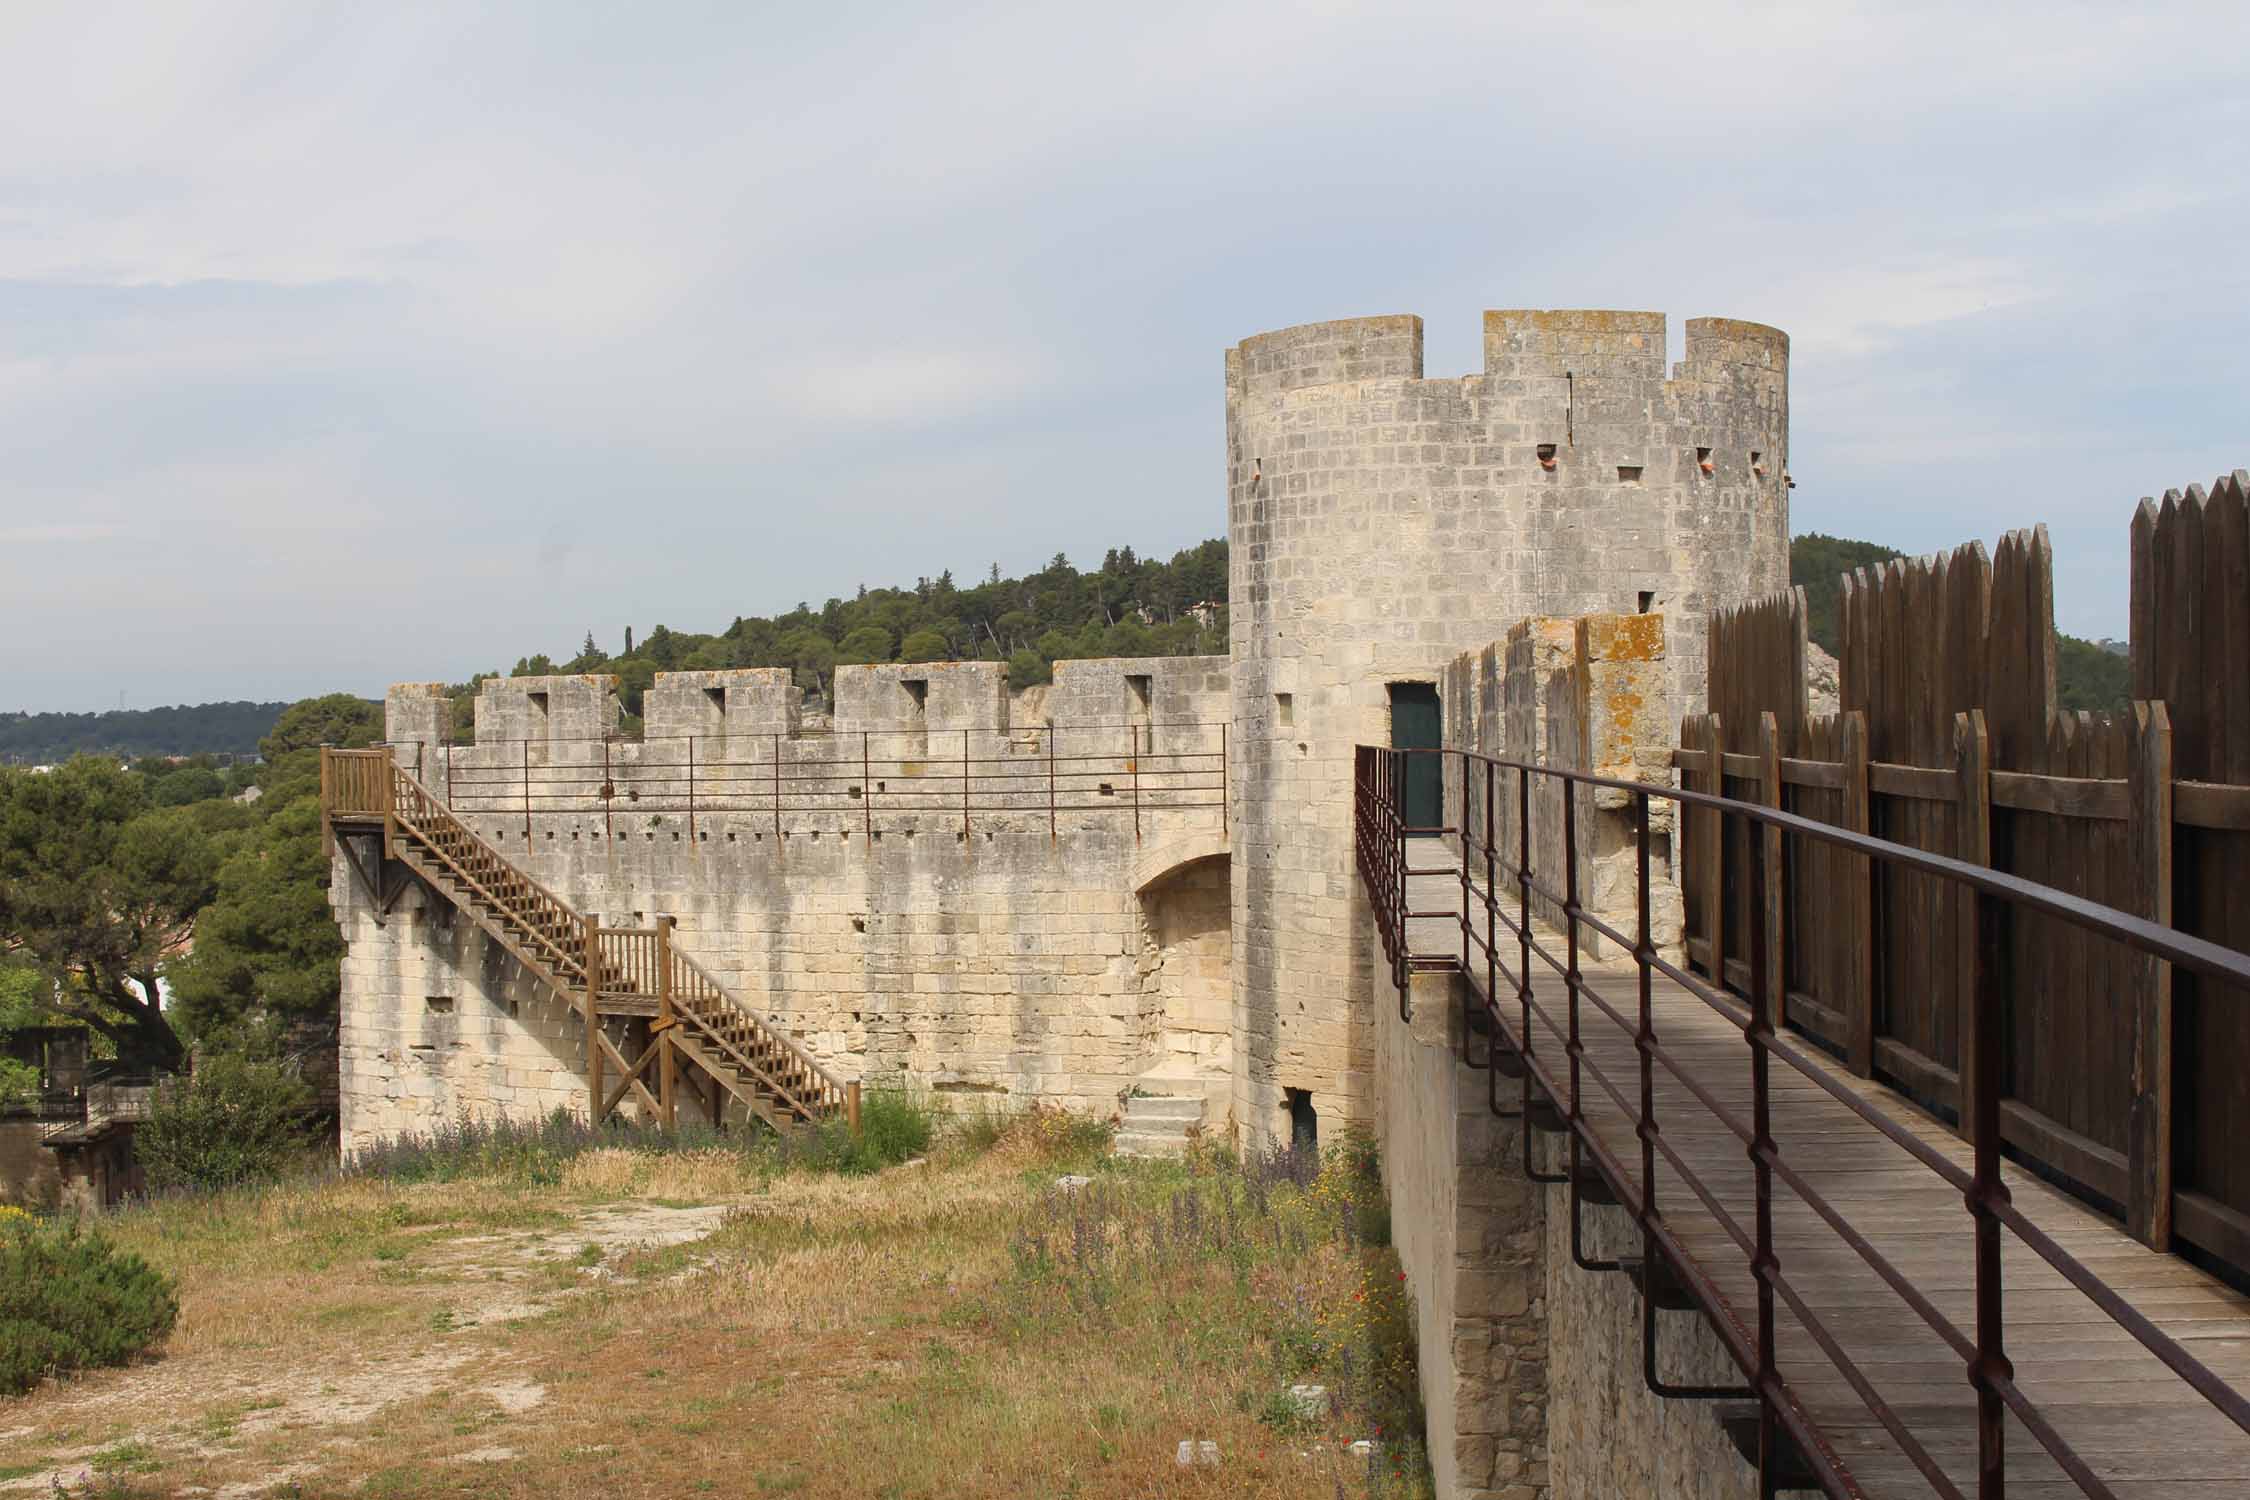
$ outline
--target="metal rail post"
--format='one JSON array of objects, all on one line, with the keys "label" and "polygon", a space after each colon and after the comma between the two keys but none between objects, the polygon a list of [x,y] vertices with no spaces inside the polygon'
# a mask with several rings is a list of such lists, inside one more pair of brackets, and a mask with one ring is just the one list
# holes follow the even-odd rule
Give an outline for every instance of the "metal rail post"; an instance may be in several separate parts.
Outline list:
[{"label": "metal rail post", "polygon": [[1767,868],[1767,841],[1758,822],[1745,818],[1750,854],[1748,895],[1750,1004],[1744,1029],[1750,1052],[1753,1100],[1753,1128],[1749,1154],[1753,1165],[1755,1198],[1755,1248],[1751,1264],[1757,1290],[1756,1374],[1753,1382],[1759,1401],[1758,1462],[1762,1495],[1771,1495],[1780,1469],[1779,1438],[1772,1389],[1776,1379],[1774,1275],[1779,1266],[1773,1244],[1771,1160],[1774,1150],[1771,1123],[1768,1048],[1773,1037],[1774,995],[1768,964],[1766,885],[1772,873]]},{"label": "metal rail post", "polygon": [[1999,898],[1980,892],[1975,896],[1970,971],[1961,978],[1970,991],[1971,1030],[1964,1070],[1972,1111],[1968,1121],[1974,1165],[1966,1203],[1973,1216],[1976,1353],[1967,1370],[1978,1407],[1978,1493],[1981,1500],[2000,1500],[2005,1491],[2005,1413],[1996,1382],[2012,1380],[2014,1370],[2006,1354],[2000,1212],[2009,1205],[2011,1195],[2001,1175],[2000,1097],[2003,1085],[2001,1062],[2005,1009],[2001,977],[2002,910]]},{"label": "metal rail post", "polygon": [[1132,752],[1129,762],[1131,777],[1136,845],[1140,844],[1142,831],[1139,768],[1140,751],[1139,728],[1138,724],[1131,726]]}]

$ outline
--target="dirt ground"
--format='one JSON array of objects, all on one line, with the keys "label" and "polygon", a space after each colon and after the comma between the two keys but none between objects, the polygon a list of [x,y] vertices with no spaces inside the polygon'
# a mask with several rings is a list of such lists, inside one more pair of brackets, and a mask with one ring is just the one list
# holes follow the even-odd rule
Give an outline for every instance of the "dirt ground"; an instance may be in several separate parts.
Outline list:
[{"label": "dirt ground", "polygon": [[[1314,1422],[1274,1421],[1273,1401],[1290,1376],[1271,1360],[1261,1319],[1293,1320],[1368,1283],[1367,1259],[1274,1225],[1272,1253],[1221,1242],[1177,1252],[1160,1229],[1189,1181],[1179,1166],[1100,1164],[1101,1223],[1056,1186],[1057,1164],[987,1158],[894,1168],[873,1178],[747,1177],[733,1165],[600,1152],[574,1162],[562,1184],[330,1185],[121,1222],[114,1232],[179,1278],[182,1323],[157,1357],[0,1401],[0,1495],[147,1496],[802,1494],[868,1496],[1254,1494],[1365,1492],[1369,1475],[1345,1450],[1375,1419],[1340,1406]],[[1220,1468],[1177,1466],[1181,1439],[1217,1441]]]}]

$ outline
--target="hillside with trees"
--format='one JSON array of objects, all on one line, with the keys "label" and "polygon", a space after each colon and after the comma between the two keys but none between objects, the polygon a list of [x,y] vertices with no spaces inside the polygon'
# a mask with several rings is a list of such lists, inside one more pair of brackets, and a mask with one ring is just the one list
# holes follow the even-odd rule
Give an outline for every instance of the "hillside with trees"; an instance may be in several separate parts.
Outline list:
[{"label": "hillside with trees", "polygon": [[[1225,654],[1227,647],[1228,546],[1218,538],[1175,554],[1167,563],[1138,557],[1131,547],[1110,549],[1098,570],[1080,571],[1059,553],[1039,573],[1003,578],[996,563],[982,582],[962,588],[949,571],[901,588],[861,588],[852,599],[831,598],[817,609],[805,601],[779,616],[738,616],[723,631],[701,635],[659,624],[638,640],[630,628],[615,655],[597,643],[590,632],[573,655],[537,654],[519,658],[508,675],[601,672],[617,675],[628,728],[640,713],[642,697],[659,671],[781,667],[791,670],[810,707],[829,700],[837,665],[968,660],[1004,662],[1015,689],[1049,681],[1056,660],[1090,657]],[[455,685],[455,732],[465,740],[471,732],[470,701],[478,681]]]},{"label": "hillside with trees", "polygon": [[129,758],[145,756],[250,755],[287,706],[283,703],[227,702],[87,713],[46,713],[0,712],[0,764],[57,764],[76,754],[99,753]]}]

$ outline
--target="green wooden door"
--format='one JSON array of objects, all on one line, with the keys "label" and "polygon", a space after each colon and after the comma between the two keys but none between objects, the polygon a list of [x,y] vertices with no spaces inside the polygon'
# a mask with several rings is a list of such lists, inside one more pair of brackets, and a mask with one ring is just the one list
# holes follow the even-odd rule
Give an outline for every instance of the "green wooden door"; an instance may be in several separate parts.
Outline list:
[{"label": "green wooden door", "polygon": [[[1442,718],[1437,688],[1430,683],[1395,683],[1390,685],[1391,743],[1394,748],[1435,750],[1442,745]],[[1435,829],[1443,822],[1443,777],[1441,756],[1415,755],[1406,758],[1403,818],[1410,829]]]}]

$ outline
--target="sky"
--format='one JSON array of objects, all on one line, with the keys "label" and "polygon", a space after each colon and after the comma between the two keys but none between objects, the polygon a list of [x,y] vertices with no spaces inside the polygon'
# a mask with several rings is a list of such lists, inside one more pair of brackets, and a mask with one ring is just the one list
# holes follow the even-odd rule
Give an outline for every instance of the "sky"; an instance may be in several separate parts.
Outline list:
[{"label": "sky", "polygon": [[1421,313],[1432,377],[1475,371],[1484,307],[1632,307],[1690,316],[1747,317],[1791,334],[1793,526],[1926,551],[2044,521],[2052,533],[2061,628],[2124,635],[2128,522],[2136,500],[2250,465],[2250,7],[2240,5],[1415,4],[894,6],[133,4],[0,5],[0,709],[76,710],[381,689],[392,680],[450,680],[662,623],[693,631],[949,569],[963,580],[1125,546],[1160,556],[1224,532],[1222,351],[1257,331],[1351,315]]}]

